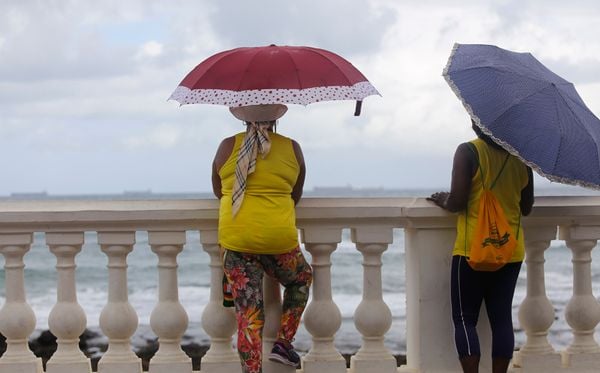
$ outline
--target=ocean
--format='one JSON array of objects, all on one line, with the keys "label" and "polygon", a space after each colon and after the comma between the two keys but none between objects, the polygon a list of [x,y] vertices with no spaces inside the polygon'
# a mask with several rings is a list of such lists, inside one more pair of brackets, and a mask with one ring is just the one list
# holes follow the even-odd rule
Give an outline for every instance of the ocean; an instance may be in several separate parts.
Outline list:
[{"label": "ocean", "polygon": [[[353,314],[362,297],[362,280],[361,255],[350,240],[350,230],[343,230],[343,241],[332,255],[332,275],[333,297],[342,314],[343,322],[334,342],[341,353],[354,353],[360,348],[361,338],[353,323]],[[209,256],[201,249],[199,232],[187,232],[187,245],[178,257],[179,269],[179,290],[180,300],[189,315],[190,323],[186,335],[186,343],[208,344],[209,339],[202,329],[200,322],[203,310],[208,301],[210,287]],[[139,327],[132,341],[134,348],[139,348],[156,337],[149,327],[149,318],[157,300],[157,256],[151,252],[145,232],[137,232],[135,249],[128,257],[128,281],[130,302],[136,310],[139,318]],[[392,327],[386,336],[386,346],[395,354],[406,354],[405,329],[406,325],[405,268],[404,231],[397,228],[394,232],[394,241],[383,255],[383,296],[393,315]],[[95,232],[86,232],[83,250],[76,258],[77,268],[76,272],[78,300],[87,315],[88,329],[99,331],[98,322],[100,314],[107,301],[108,272],[106,268],[107,257],[101,252]],[[27,299],[37,316],[37,328],[35,335],[48,328],[48,316],[56,300],[56,260],[45,244],[43,233],[35,233],[32,247],[25,257],[25,280]],[[563,349],[571,343],[572,335],[564,317],[565,308],[572,294],[572,276],[571,253],[562,241],[553,241],[546,253],[546,291],[555,309],[556,318],[549,335],[550,341],[557,350]],[[526,285],[526,264],[520,274],[513,304],[516,346],[522,346],[525,341],[524,332],[520,329],[517,316],[518,306],[525,297]],[[301,351],[307,351],[311,344],[309,333],[301,326],[294,345]],[[592,251],[592,271],[595,288],[600,284],[600,253],[597,249]],[[0,304],[4,304],[4,270],[0,269]],[[428,195],[429,191],[420,190],[401,193],[405,195]],[[4,259],[0,257],[0,268],[4,268]],[[311,255],[305,251],[308,259]]]}]

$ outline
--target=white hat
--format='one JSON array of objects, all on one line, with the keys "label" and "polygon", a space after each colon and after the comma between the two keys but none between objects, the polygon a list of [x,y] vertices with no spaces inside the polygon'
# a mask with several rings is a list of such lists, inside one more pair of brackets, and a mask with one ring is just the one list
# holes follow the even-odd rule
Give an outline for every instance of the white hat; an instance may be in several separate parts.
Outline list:
[{"label": "white hat", "polygon": [[254,105],[235,107],[230,107],[229,110],[235,117],[243,121],[250,122],[256,122],[273,121],[282,117],[287,111],[287,106],[280,104],[265,104],[261,105]]}]

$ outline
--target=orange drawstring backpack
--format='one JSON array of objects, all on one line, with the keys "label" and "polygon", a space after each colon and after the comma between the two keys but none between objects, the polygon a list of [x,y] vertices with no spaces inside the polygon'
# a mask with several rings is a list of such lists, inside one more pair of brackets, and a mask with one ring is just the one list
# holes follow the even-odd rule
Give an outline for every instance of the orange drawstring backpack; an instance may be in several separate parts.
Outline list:
[{"label": "orange drawstring backpack", "polygon": [[[520,227],[520,216],[519,218],[519,226],[516,237],[506,218],[502,207],[495,196],[492,190],[501,175],[510,155],[508,153],[499,172],[488,189],[485,185],[485,181],[483,173],[476,150],[473,145],[469,144],[472,151],[475,153],[480,171],[482,186],[483,189],[480,197],[478,218],[476,227],[473,233],[470,250],[470,254],[467,259],[469,265],[476,271],[496,271],[506,264],[510,260],[517,245],[517,241]],[[465,225],[467,225],[468,213],[468,210],[466,213]],[[466,238],[465,240],[465,256],[466,254]],[[465,226],[465,232],[468,230]]]}]

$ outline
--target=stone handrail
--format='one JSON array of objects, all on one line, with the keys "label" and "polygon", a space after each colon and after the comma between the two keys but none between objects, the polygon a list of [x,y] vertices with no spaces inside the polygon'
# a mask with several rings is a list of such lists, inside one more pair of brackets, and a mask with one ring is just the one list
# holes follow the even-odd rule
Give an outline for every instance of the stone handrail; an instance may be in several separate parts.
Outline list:
[{"label": "stone handrail", "polygon": [[[98,363],[99,372],[141,372],[140,361],[131,349],[130,340],[138,325],[138,315],[127,299],[127,255],[132,251],[137,231],[147,231],[151,249],[158,257],[159,284],[157,302],[150,319],[151,327],[159,338],[160,348],[150,363],[150,372],[188,373],[192,371],[190,359],[181,351],[180,340],[188,325],[187,313],[179,301],[177,281],[177,256],[185,245],[185,231],[199,231],[202,247],[210,256],[211,294],[202,316],[202,326],[211,339],[211,346],[202,360],[202,372],[240,372],[239,360],[231,345],[236,325],[232,311],[221,306],[221,264],[217,239],[218,204],[216,200],[80,201],[50,200],[46,201],[0,201],[0,251],[5,259],[5,302],[0,312],[0,332],[7,337],[7,350],[0,359],[0,372],[41,372],[41,363],[28,349],[27,340],[35,327],[35,313],[26,301],[23,258],[31,246],[33,232],[44,232],[49,249],[56,256],[57,300],[49,316],[49,328],[58,338],[58,349],[46,366],[46,372],[90,373],[90,362],[77,347],[78,337],[86,327],[86,314],[78,303],[75,276],[75,258],[84,243],[83,231],[98,232],[98,243],[108,259],[108,299],[100,317],[100,327],[109,340],[109,347]],[[354,312],[354,323],[362,338],[361,348],[352,358],[350,368],[352,372],[460,372],[454,349],[449,308],[449,265],[456,217],[441,210],[422,198],[305,198],[296,209],[302,244],[311,253],[314,278],[312,297],[304,316],[304,323],[312,338],[312,347],[303,358],[301,369],[308,373],[346,372],[345,360],[333,344],[341,322],[340,310],[332,299],[331,256],[341,241],[342,229],[351,229],[352,240],[363,257],[363,299]],[[519,321],[527,336],[526,342],[513,360],[513,371],[530,371],[544,369],[551,371],[593,371],[600,363],[600,348],[593,337],[600,315],[600,306],[592,293],[591,252],[600,236],[600,197],[542,197],[537,199],[531,216],[523,219],[526,237],[527,295],[520,306]],[[393,239],[394,228],[404,228],[406,259],[406,318],[407,364],[398,368],[394,358],[383,342],[391,324],[392,315],[382,296],[381,256]],[[544,273],[544,252],[556,237],[565,241],[573,256],[573,293],[564,316],[572,331],[573,341],[565,351],[556,352],[547,337],[555,317],[552,304],[545,294]],[[265,305],[267,312],[264,335],[266,343],[274,339],[278,315],[279,287],[271,281],[265,281]],[[484,316],[480,326],[483,351],[489,351],[489,337]],[[281,366],[264,365],[265,372],[282,372]],[[489,360],[484,357],[482,371],[489,370]]]}]

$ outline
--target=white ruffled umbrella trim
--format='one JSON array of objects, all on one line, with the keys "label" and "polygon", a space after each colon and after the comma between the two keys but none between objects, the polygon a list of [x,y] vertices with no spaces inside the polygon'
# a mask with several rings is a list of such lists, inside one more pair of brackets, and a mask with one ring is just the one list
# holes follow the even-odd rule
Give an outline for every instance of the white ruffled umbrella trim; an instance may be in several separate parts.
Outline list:
[{"label": "white ruffled umbrella trim", "polygon": [[596,190],[600,190],[600,185],[582,180],[558,176],[546,173],[539,166],[523,157],[514,147],[502,140],[494,136],[494,134],[486,127],[482,123],[479,117],[474,112],[470,105],[465,101],[461,94],[460,90],[455,84],[448,73],[454,56],[460,44],[455,42],[451,54],[443,71],[443,76],[450,87],[459,99],[466,110],[477,126],[488,136],[495,142],[511,154],[515,156],[542,176],[550,180],[551,181],[571,185],[580,186]]},{"label": "white ruffled umbrella trim", "polygon": [[307,105],[311,103],[324,101],[347,100],[351,100],[362,101],[366,96],[377,95],[382,96],[369,81],[363,81],[350,86],[337,86],[319,87],[303,89],[267,89],[240,91],[211,89],[198,89],[192,90],[183,86],[178,86],[168,99],[178,101],[181,105],[192,104],[206,104],[225,105],[230,107],[265,104],[294,104]]}]

